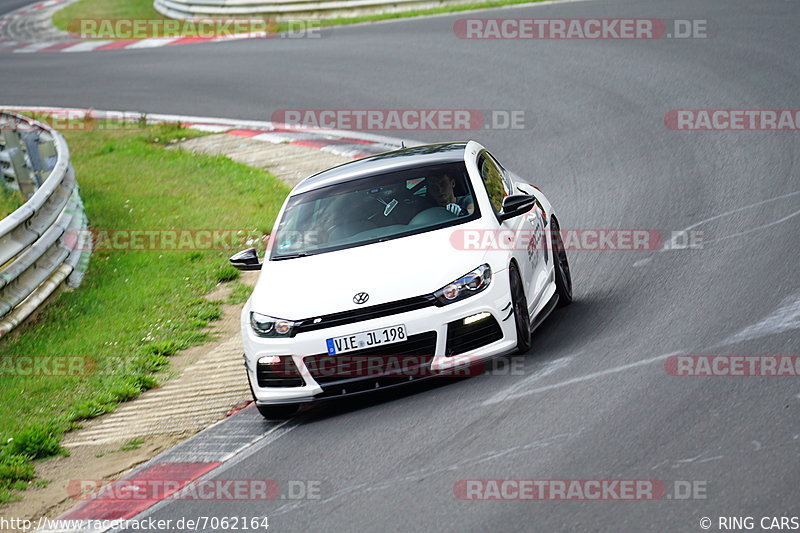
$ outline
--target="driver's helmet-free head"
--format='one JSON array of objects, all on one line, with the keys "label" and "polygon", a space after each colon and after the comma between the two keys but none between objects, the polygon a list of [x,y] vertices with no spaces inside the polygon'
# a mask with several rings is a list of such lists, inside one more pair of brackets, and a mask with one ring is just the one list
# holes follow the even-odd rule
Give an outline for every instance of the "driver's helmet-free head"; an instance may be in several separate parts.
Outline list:
[{"label": "driver's helmet-free head", "polygon": [[455,192],[455,179],[447,174],[439,174],[427,178],[427,190],[428,194],[438,205],[443,206],[454,201],[456,197]]}]

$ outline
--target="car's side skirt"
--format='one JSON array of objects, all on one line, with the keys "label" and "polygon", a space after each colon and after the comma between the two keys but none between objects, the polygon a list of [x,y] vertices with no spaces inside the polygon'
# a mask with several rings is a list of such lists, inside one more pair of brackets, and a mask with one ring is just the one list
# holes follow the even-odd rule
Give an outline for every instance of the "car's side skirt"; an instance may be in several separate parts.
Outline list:
[{"label": "car's side skirt", "polygon": [[544,322],[544,321],[557,306],[559,300],[559,296],[557,292],[555,292],[542,309],[533,319],[531,322],[531,333],[540,325]]}]

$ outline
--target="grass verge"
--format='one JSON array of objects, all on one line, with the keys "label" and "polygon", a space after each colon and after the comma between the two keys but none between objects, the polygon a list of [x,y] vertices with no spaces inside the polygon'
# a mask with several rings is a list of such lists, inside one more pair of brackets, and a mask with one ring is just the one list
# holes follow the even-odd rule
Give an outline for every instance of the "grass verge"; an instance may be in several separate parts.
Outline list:
[{"label": "grass verge", "polygon": [[[67,30],[70,21],[78,19],[103,18],[128,18],[148,20],[160,20],[166,18],[153,8],[153,0],[81,0],[54,13],[52,21],[54,25],[63,30]],[[352,17],[343,17],[310,22],[315,22],[322,27],[405,18],[451,13],[521,4],[535,3],[544,0],[492,0],[467,4],[445,6],[434,8]],[[284,22],[278,24],[277,29],[282,32],[291,29],[298,30],[297,24]],[[121,36],[117,39],[129,39],[130,37]],[[156,33],[151,36],[160,36],[164,33]],[[265,20],[271,20],[269,16],[265,16]]]},{"label": "grass verge", "polygon": [[[76,427],[81,420],[112,411],[118,404],[157,384],[157,372],[168,366],[168,357],[181,349],[209,340],[204,328],[220,316],[220,302],[210,302],[203,297],[220,282],[235,279],[239,274],[226,263],[231,251],[155,251],[143,250],[94,251],[83,285],[75,291],[62,292],[39,313],[0,340],[0,502],[13,500],[34,478],[33,460],[64,453],[59,444],[64,432]],[[181,138],[202,134],[173,125],[128,130],[95,128],[85,131],[65,131],[89,220],[94,229],[160,230],[179,229],[235,229],[268,233],[289,187],[265,172],[234,162],[223,156],[210,157],[164,147]],[[59,375],[55,371],[31,372],[18,363],[30,356],[44,360],[67,356],[83,362],[84,375]]]},{"label": "grass verge", "polygon": [[232,289],[229,295],[226,303],[231,304],[238,304],[246,302],[252,293],[253,289],[254,288],[239,282],[236,282],[232,287]]},{"label": "grass verge", "polygon": [[20,192],[9,188],[1,184],[0,185],[0,219],[4,218],[24,204],[25,200]]},{"label": "grass verge", "polygon": [[348,17],[328,19],[320,21],[320,26],[333,26],[405,18],[409,18],[441,14],[453,13],[521,4],[527,4],[539,2],[545,0],[492,0],[494,1],[478,2],[465,4],[445,6],[436,8],[415,10],[355,17]]},{"label": "grass verge", "polygon": [[52,18],[53,25],[65,31],[71,21],[77,19],[119,18],[152,20],[165,18],[153,8],[153,0],[80,0],[55,12]]}]

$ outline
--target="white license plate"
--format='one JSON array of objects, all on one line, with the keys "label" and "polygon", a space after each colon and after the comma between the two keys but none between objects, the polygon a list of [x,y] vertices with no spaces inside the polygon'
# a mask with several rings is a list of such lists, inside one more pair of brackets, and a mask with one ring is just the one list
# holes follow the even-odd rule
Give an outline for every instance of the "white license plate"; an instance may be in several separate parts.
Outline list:
[{"label": "white license plate", "polygon": [[406,328],[405,325],[396,325],[389,327],[383,328],[327,339],[326,342],[329,355],[334,355],[362,349],[402,342],[407,340]]}]

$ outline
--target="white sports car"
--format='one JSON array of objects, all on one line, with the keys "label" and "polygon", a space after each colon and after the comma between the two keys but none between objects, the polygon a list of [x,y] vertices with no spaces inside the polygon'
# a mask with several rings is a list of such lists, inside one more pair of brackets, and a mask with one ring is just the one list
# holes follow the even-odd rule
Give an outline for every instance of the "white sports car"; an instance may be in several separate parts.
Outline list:
[{"label": "white sports car", "polygon": [[290,417],[303,406],[325,399],[368,392],[432,376],[453,375],[500,355],[529,351],[532,331],[555,307],[572,301],[572,282],[557,220],[550,203],[540,191],[506,169],[479,143],[471,141],[406,148],[354,161],[311,176],[295,186],[280,211],[263,264],[253,248],[232,256],[231,263],[242,270],[261,270],[259,280],[241,315],[245,365],[256,405],[266,418]]}]

